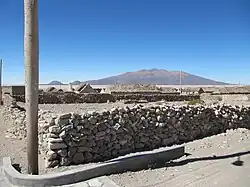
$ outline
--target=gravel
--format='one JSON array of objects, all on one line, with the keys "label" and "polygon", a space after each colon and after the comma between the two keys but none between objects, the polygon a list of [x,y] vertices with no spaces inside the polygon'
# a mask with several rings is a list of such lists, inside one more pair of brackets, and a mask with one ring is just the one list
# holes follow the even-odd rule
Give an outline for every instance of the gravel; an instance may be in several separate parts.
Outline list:
[{"label": "gravel", "polygon": [[[157,168],[153,168],[136,172],[126,172],[121,174],[111,175],[108,177],[121,187],[155,187],[178,186],[211,186],[212,180],[209,180],[209,172],[212,176],[218,170],[226,176],[228,171],[234,173],[235,177],[239,177],[239,171],[238,173],[232,168],[228,162],[233,162],[237,160],[237,156],[229,156],[230,154],[249,151],[250,145],[250,130],[241,128],[233,130],[227,130],[227,132],[198,140],[184,144],[186,151],[189,155],[183,157],[172,162],[166,163]],[[224,179],[219,176],[214,179],[220,182]],[[219,157],[229,155],[228,157]],[[197,185],[198,181],[200,181],[199,185]],[[204,184],[206,180],[208,183]],[[243,177],[239,179],[245,178]]]}]

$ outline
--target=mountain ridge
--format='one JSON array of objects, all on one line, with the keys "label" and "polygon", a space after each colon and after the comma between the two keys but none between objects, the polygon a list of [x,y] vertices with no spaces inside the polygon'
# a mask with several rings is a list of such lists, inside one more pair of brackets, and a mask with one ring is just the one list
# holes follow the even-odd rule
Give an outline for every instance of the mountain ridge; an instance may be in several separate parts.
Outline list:
[{"label": "mountain ridge", "polygon": [[[183,85],[229,85],[229,83],[226,83],[221,81],[217,81],[199,76],[182,71],[171,71],[163,69],[158,69],[155,68],[151,69],[143,69],[132,72],[127,72],[117,75],[99,79],[95,80],[81,81],[75,81],[70,84],[74,84],[87,83],[94,85],[102,85],[123,84],[148,84],[169,85],[179,85],[180,83]],[[180,82],[180,78],[181,76],[181,80]]]}]

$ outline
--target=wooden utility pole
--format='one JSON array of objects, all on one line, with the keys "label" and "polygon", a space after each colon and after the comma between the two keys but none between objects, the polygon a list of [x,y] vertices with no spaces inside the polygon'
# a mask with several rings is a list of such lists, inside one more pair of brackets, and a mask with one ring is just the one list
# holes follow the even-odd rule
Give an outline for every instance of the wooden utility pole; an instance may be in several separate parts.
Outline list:
[{"label": "wooden utility pole", "polygon": [[25,93],[26,111],[27,133],[27,145],[28,167],[28,174],[38,175],[38,99],[39,77],[39,45],[38,22],[38,0],[24,0],[24,22],[25,20],[24,27],[25,28],[24,35],[24,48],[25,70]]},{"label": "wooden utility pole", "polygon": [[4,104],[3,103],[2,92],[2,62],[3,62],[1,58],[0,60],[0,105]]},{"label": "wooden utility pole", "polygon": [[182,93],[182,74],[181,76],[182,72],[183,71],[178,72],[180,73],[180,93]]}]

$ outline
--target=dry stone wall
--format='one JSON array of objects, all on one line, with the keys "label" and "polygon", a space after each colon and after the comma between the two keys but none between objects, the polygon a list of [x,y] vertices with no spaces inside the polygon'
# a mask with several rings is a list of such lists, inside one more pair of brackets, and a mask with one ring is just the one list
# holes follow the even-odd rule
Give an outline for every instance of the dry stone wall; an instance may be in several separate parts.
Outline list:
[{"label": "dry stone wall", "polygon": [[[113,96],[109,94],[93,93],[83,94],[79,94],[71,92],[61,93],[52,93],[44,92],[39,94],[39,104],[62,104],[67,103],[65,104],[74,103],[100,103],[115,102],[115,98]],[[25,96],[23,95],[14,95],[13,98],[15,98],[17,102],[25,102]]]},{"label": "dry stone wall", "polygon": [[169,146],[175,144],[179,144],[208,136],[224,132],[228,129],[241,128],[249,128],[250,124],[250,108],[244,107],[222,105],[200,106],[163,106],[145,107],[138,105],[131,108],[114,108],[109,111],[86,113],[81,115],[73,113],[64,114],[53,118],[50,123],[51,127],[46,127],[46,134],[43,135],[43,139],[48,151],[46,155],[47,161],[47,167],[51,167],[63,165],[78,164],[105,160],[129,153],[138,151],[149,150],[164,146]]},{"label": "dry stone wall", "polygon": [[212,94],[204,93],[200,95],[200,99],[208,103],[223,101],[221,102],[241,101],[249,101],[250,99],[250,94]]},{"label": "dry stone wall", "polygon": [[249,101],[250,94],[223,94],[225,95],[221,95],[222,101]]},{"label": "dry stone wall", "polygon": [[163,100],[171,102],[172,101],[188,101],[193,100],[200,99],[200,96],[198,95],[186,95],[170,94],[166,94],[162,93],[162,94],[153,93],[149,94],[148,93],[144,93],[138,94],[140,93],[135,94],[125,93],[113,93],[112,95],[114,96],[116,100],[147,100],[148,102],[152,102],[159,101]]},{"label": "dry stone wall", "polygon": [[[101,93],[97,93],[79,94],[71,92],[59,93],[52,93],[44,92],[39,94],[39,104],[54,104],[75,103],[100,103],[113,102],[121,100],[131,100],[135,101],[144,100],[148,102],[152,102],[164,100],[167,101],[188,101],[193,100],[200,99],[200,96],[196,95],[197,96],[189,95],[179,95],[171,94],[149,93],[140,93],[135,94],[127,93],[115,93],[111,94]],[[25,102],[25,96],[23,95],[13,95],[12,97],[18,102]]]}]

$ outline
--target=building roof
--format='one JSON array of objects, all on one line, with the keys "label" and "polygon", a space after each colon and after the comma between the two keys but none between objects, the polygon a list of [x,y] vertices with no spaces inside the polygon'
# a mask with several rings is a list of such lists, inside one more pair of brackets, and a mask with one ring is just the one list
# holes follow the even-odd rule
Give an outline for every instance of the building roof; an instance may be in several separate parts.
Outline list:
[{"label": "building roof", "polygon": [[76,90],[78,93],[95,93],[96,92],[87,82],[86,84],[82,84],[77,87]]}]

